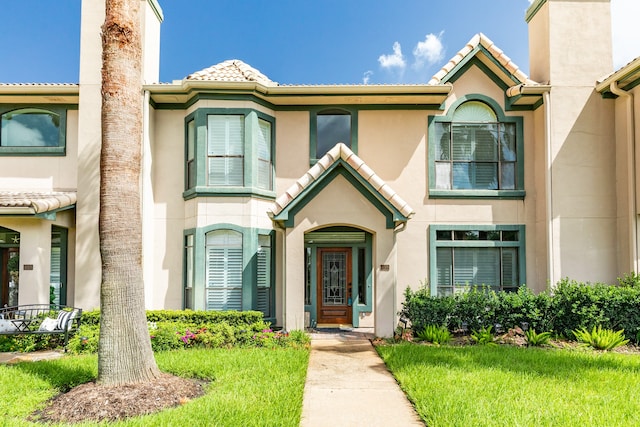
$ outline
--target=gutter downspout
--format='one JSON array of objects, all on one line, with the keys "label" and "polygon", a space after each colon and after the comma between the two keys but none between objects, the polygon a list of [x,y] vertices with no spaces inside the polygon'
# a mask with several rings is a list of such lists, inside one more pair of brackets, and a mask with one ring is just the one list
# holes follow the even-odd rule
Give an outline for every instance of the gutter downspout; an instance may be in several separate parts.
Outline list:
[{"label": "gutter downspout", "polygon": [[630,265],[634,272],[638,272],[638,255],[639,251],[638,244],[637,203],[637,175],[636,160],[635,137],[635,125],[634,98],[633,94],[620,88],[617,81],[613,80],[610,84],[610,89],[612,93],[627,100],[627,166],[630,177],[630,181],[627,187],[627,194],[629,202],[628,223],[631,238],[629,244],[630,254]]},{"label": "gutter downspout", "polygon": [[545,149],[546,153],[545,176],[545,184],[547,219],[546,223],[547,227],[547,267],[549,278],[549,284],[550,288],[554,288],[556,283],[555,260],[554,224],[553,211],[553,187],[552,154],[551,117],[550,91],[543,92],[543,103],[545,107]]},{"label": "gutter downspout", "polygon": [[145,299],[147,307],[153,306],[150,289],[146,288],[153,283],[152,270],[149,269],[150,263],[144,261],[153,259],[152,254],[148,254],[154,246],[151,242],[153,241],[152,233],[153,221],[146,218],[152,211],[152,200],[149,201],[150,192],[152,187],[150,180],[151,172],[151,157],[150,136],[149,132],[150,120],[149,116],[150,94],[150,90],[144,90],[143,113],[142,157],[140,185],[141,195],[142,240],[143,244],[142,255],[143,279]]}]

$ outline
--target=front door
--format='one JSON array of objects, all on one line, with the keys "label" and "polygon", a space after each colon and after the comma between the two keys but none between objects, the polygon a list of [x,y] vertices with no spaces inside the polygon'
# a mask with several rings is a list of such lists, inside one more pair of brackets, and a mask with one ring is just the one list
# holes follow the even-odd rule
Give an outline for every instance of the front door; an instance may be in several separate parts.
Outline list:
[{"label": "front door", "polygon": [[19,259],[19,248],[0,248],[0,278],[1,282],[0,287],[0,306],[14,306],[18,305],[18,301]]},{"label": "front door", "polygon": [[317,315],[319,324],[352,324],[352,285],[351,256],[351,248],[319,248],[317,260],[318,263],[317,268],[318,275],[317,282],[317,298],[318,306]]}]

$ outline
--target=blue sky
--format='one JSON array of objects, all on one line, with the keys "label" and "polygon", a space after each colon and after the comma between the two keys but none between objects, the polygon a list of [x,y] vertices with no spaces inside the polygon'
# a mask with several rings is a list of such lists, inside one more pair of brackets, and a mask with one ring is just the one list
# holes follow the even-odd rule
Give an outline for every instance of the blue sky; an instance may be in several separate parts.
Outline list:
[{"label": "blue sky", "polygon": [[[477,32],[483,32],[528,74],[528,37],[524,14],[531,0],[453,0],[445,1],[411,0],[394,1],[372,0],[159,0],[166,20],[162,23],[160,80],[165,82],[183,78],[191,73],[228,59],[240,59],[258,69],[275,81],[285,84],[354,84],[425,83]],[[4,0],[0,20],[0,37],[4,47],[0,64],[0,83],[29,82],[77,83],[78,79],[80,16],[81,0]],[[640,31],[631,18],[640,16],[640,0],[612,0],[615,68],[640,55]]]}]

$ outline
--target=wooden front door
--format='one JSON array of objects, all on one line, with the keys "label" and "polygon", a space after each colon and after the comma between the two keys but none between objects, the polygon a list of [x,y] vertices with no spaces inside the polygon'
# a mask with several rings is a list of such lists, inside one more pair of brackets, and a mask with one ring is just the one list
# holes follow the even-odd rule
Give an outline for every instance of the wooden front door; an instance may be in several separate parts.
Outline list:
[{"label": "wooden front door", "polygon": [[351,248],[319,248],[317,260],[317,296],[318,308],[317,312],[319,324],[352,324],[352,271]]}]

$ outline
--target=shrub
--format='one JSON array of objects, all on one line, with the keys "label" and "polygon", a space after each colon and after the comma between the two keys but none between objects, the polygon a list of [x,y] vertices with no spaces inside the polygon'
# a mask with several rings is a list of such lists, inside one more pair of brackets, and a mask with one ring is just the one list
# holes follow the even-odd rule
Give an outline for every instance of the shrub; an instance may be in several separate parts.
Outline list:
[{"label": "shrub", "polygon": [[527,345],[532,346],[540,346],[547,345],[551,338],[551,332],[547,332],[537,333],[534,329],[530,329],[525,332],[526,339],[527,341]]},{"label": "shrub", "polygon": [[487,327],[483,327],[479,330],[473,330],[471,334],[471,338],[476,344],[483,345],[496,345],[493,341],[494,338],[492,332],[492,325]]},{"label": "shrub", "polygon": [[590,332],[584,328],[573,331],[573,333],[577,340],[598,350],[609,350],[626,344],[630,341],[625,338],[623,330],[614,331],[609,329],[604,329],[600,326],[594,326]]},{"label": "shrub", "polygon": [[436,344],[444,344],[448,343],[451,339],[451,334],[448,329],[444,326],[427,325],[426,327],[417,333],[416,338],[419,340],[428,342]]}]

